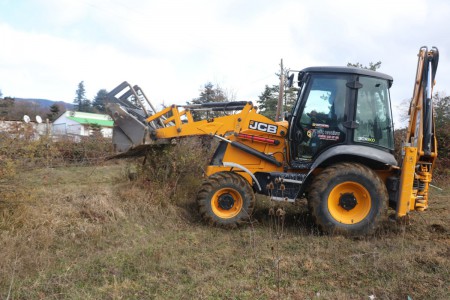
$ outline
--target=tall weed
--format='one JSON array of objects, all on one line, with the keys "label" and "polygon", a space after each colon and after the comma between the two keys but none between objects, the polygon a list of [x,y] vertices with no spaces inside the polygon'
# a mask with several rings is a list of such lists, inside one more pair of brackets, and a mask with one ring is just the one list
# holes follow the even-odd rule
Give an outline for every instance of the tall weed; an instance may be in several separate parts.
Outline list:
[{"label": "tall weed", "polygon": [[174,202],[181,202],[189,196],[193,198],[202,177],[205,168],[212,154],[211,149],[212,140],[198,137],[179,140],[175,145],[168,145],[152,147],[148,152],[141,164],[136,160],[130,167],[128,176],[132,179],[137,176],[139,183],[153,190],[159,190],[165,195],[165,199]]}]

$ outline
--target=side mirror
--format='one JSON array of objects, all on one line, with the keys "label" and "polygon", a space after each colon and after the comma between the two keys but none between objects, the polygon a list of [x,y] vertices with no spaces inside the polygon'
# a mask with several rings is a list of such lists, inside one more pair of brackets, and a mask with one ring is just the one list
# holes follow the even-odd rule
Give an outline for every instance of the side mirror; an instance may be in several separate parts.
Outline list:
[{"label": "side mirror", "polygon": [[300,87],[303,82],[306,81],[307,77],[307,74],[304,72],[300,71],[298,74],[298,86]]},{"label": "side mirror", "polygon": [[284,115],[284,120],[290,122],[291,118],[292,118],[292,114],[289,112],[285,112]]},{"label": "side mirror", "polygon": [[294,74],[290,74],[292,75],[289,75],[288,79],[288,83],[287,84],[288,88],[291,88],[293,86]]}]

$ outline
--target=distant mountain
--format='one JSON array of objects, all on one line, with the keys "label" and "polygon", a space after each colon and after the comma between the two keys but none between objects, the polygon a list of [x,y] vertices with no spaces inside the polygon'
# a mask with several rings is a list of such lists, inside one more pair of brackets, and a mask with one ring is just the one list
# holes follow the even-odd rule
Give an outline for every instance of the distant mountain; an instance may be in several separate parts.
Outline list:
[{"label": "distant mountain", "polygon": [[18,102],[27,102],[31,104],[34,103],[34,104],[38,104],[38,106],[44,108],[48,108],[53,105],[56,104],[63,106],[68,110],[73,110],[74,108],[74,104],[65,102],[63,101],[55,101],[46,99],[28,98],[13,98]]}]

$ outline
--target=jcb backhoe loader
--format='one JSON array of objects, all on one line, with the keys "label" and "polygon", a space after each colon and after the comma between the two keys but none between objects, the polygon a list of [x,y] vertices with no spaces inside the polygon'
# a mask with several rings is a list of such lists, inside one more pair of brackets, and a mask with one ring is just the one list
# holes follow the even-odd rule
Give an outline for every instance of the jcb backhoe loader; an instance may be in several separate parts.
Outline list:
[{"label": "jcb backhoe loader", "polygon": [[[206,170],[205,179],[198,192],[197,199],[201,215],[209,223],[222,226],[234,226],[249,218],[253,211],[256,193],[270,196],[272,200],[294,202],[305,195],[313,218],[323,231],[355,235],[372,233],[389,206],[395,209],[397,218],[402,218],[412,211],[424,211],[428,206],[428,191],[437,154],[433,115],[432,92],[438,61],[438,49],[422,47],[418,55],[418,63],[413,95],[410,108],[410,118],[402,163],[398,164],[394,156],[394,133],[389,90],[394,78],[385,74],[364,69],[347,67],[311,67],[298,72],[298,98],[292,111],[283,122],[276,122],[258,113],[256,107],[250,102],[209,103],[194,105],[172,105],[157,113],[139,86],[132,86],[125,82],[109,93],[107,109],[115,123],[113,142],[120,156],[141,155],[152,145],[166,143],[178,138],[197,135],[210,135],[221,140]],[[199,110],[230,112],[226,115],[194,122],[192,113]]]}]

